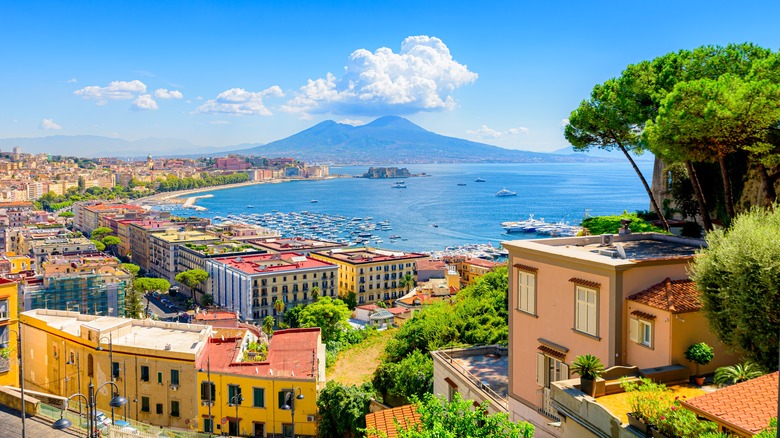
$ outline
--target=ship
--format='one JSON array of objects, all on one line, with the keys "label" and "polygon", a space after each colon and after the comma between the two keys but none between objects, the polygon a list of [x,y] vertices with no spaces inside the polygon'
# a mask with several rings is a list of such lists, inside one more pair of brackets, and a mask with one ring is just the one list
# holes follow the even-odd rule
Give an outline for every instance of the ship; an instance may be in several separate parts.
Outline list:
[{"label": "ship", "polygon": [[507,188],[503,188],[503,189],[498,192],[497,192],[495,196],[500,197],[506,197],[517,196],[517,193],[506,189]]},{"label": "ship", "polygon": [[404,181],[399,181],[395,183],[390,187],[395,188],[407,188]]},{"label": "ship", "polygon": [[478,178],[474,181],[477,182],[485,182],[487,181],[481,178]]}]

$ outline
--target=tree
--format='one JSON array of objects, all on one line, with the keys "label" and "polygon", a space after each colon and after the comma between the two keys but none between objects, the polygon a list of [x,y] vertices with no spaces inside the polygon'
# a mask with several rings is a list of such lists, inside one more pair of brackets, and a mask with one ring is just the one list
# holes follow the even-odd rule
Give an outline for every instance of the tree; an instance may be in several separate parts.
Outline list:
[{"label": "tree", "polygon": [[737,364],[730,366],[721,367],[717,368],[714,377],[714,383],[720,385],[728,385],[742,382],[765,375],[765,372],[757,365],[749,361],[742,364]]},{"label": "tree", "polygon": [[205,282],[209,278],[209,274],[205,270],[199,269],[192,269],[179,273],[175,276],[175,280],[180,283],[184,284],[190,288],[193,298],[195,298],[195,294],[196,288]]},{"label": "tree", "polygon": [[76,215],[73,212],[69,211],[65,211],[61,213],[60,212],[59,217],[68,218],[72,218]]},{"label": "tree", "polygon": [[[142,292],[145,294],[154,291],[161,293],[167,293],[170,288],[170,283],[164,279],[144,277],[134,279],[133,284],[133,288],[135,291]],[[147,301],[146,312],[148,315],[149,307],[149,301]]]},{"label": "tree", "polygon": [[144,307],[139,293],[130,287],[125,296],[125,316],[129,318],[136,319],[141,319],[144,311]]},{"label": "tree", "polygon": [[133,277],[134,278],[137,276],[140,271],[140,267],[138,265],[130,263],[122,263],[121,266],[124,270],[130,273]]},{"label": "tree", "polygon": [[280,317],[285,308],[285,304],[282,300],[277,298],[273,305],[274,308],[277,314],[277,325],[279,325],[279,321],[281,321]]},{"label": "tree", "polygon": [[[385,404],[398,405],[406,404],[416,398],[421,398],[426,394],[433,391],[433,360],[429,354],[416,350],[397,363],[384,362],[377,368],[372,379],[373,386],[383,397]],[[388,396],[396,399],[392,403]]]},{"label": "tree", "polygon": [[212,294],[207,293],[206,292],[201,299],[201,306],[205,307],[209,307],[213,305],[214,303],[214,299]]},{"label": "tree", "polygon": [[594,86],[590,100],[584,100],[571,114],[564,130],[564,135],[577,151],[586,151],[593,147],[606,150],[619,149],[627,159],[640,179],[650,199],[652,207],[662,222],[665,231],[669,232],[669,226],[658,204],[646,179],[632,157],[632,153],[642,154],[646,149],[641,141],[641,127],[647,119],[647,112],[629,91],[629,82],[611,78],[603,84]]},{"label": "tree", "polygon": [[369,410],[369,404],[374,395],[369,383],[359,386],[346,386],[329,380],[318,396],[316,402],[320,417],[318,428],[318,436],[324,438],[344,437],[349,438],[362,436],[361,429],[365,429],[365,417]]},{"label": "tree", "polygon": [[320,327],[322,331],[322,341],[327,344],[330,341],[338,339],[339,335],[350,327],[348,322],[351,312],[345,303],[339,299],[334,299],[327,297],[322,297],[316,302],[303,307],[298,316],[300,327]]},{"label": "tree", "polygon": [[311,290],[311,298],[313,302],[316,302],[318,299],[320,295],[320,290],[318,286],[314,286]]},{"label": "tree", "polygon": [[415,401],[415,408],[421,417],[418,424],[398,424],[398,438],[457,438],[461,437],[480,438],[530,438],[534,436],[534,426],[527,422],[513,422],[506,413],[489,414],[486,408],[488,401],[476,407],[473,401],[463,399],[460,393],[455,393],[453,400],[449,402],[432,394],[427,394],[419,401]]},{"label": "tree", "polygon": [[113,230],[111,228],[105,227],[99,227],[94,229],[90,235],[90,238],[94,240],[101,240],[105,237],[113,234]]},{"label": "tree", "polygon": [[271,335],[273,334],[274,330],[274,324],[275,322],[273,317],[269,315],[264,318],[263,323],[263,330],[266,334]]},{"label": "tree", "polygon": [[704,312],[708,319],[710,327],[723,343],[737,351],[745,358],[768,370],[777,370],[778,344],[778,334],[780,327],[780,269],[780,210],[776,205],[773,211],[756,208],[737,216],[729,230],[715,230],[706,236],[707,245],[694,260],[691,266],[691,276],[701,294]]},{"label": "tree", "polygon": [[284,313],[283,318],[284,322],[291,328],[296,328],[300,327],[300,312],[304,309],[305,305],[298,305],[288,310]]},{"label": "tree", "polygon": [[98,240],[90,239],[90,241],[94,243],[97,250],[98,251],[103,251],[106,249],[106,245],[100,241]]},{"label": "tree", "polygon": [[408,292],[414,287],[416,283],[413,275],[408,273],[407,272],[400,280],[400,286],[402,287],[406,287]]},{"label": "tree", "polygon": [[114,236],[105,236],[101,241],[106,249],[108,249],[112,255],[117,256],[117,248],[121,241],[118,237]]}]

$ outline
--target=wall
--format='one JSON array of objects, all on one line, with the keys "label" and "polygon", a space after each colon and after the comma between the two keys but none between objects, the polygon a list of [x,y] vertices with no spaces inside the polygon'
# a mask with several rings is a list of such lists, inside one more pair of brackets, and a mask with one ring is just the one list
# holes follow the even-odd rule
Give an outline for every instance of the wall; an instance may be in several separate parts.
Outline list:
[{"label": "wall", "polygon": [[671,349],[671,362],[689,366],[693,375],[696,371],[696,365],[688,361],[684,354],[690,345],[700,342],[704,342],[714,348],[715,354],[712,362],[705,366],[700,367],[700,373],[713,373],[718,367],[731,365],[741,361],[740,356],[725,346],[709,328],[707,319],[703,311],[674,315],[672,321],[672,328],[674,339]]},{"label": "wall", "polygon": [[[490,414],[502,412],[507,414],[508,410],[508,406],[501,405],[494,400],[484,391],[477,386],[473,380],[468,378],[463,372],[463,368],[450,362],[448,358],[436,352],[432,352],[434,371],[434,394],[445,398],[450,401],[452,400],[450,396],[450,388],[454,385],[457,392],[461,394],[462,398],[466,400],[472,400],[480,404],[485,401],[490,402],[487,409]],[[478,355],[496,351],[495,347],[484,348],[482,352],[469,350],[466,354],[473,355]],[[445,353],[452,353],[455,357],[459,352],[457,351]]]},{"label": "wall", "polygon": [[[631,301],[626,301],[626,318],[625,331],[624,335],[626,340],[626,364],[636,366],[641,369],[645,368],[658,367],[673,364],[671,355],[672,331],[671,313],[639,303]],[[638,311],[657,316],[653,321],[653,337],[652,348],[631,341],[629,337],[628,319],[632,318],[631,312]]]}]

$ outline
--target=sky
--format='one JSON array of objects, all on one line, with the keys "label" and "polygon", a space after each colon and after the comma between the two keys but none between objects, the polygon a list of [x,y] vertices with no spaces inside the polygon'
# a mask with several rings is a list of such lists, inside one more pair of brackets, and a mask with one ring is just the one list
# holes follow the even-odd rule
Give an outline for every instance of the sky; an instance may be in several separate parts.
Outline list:
[{"label": "sky", "polygon": [[152,137],[184,139],[202,147],[265,143],[284,138],[328,119],[357,126],[383,115],[399,115],[437,133],[514,149],[551,151],[568,146],[561,132],[566,119],[596,84],[618,75],[628,65],[673,51],[705,45],[751,42],[776,51],[780,48],[780,2],[658,1],[650,2],[414,1],[142,1],[8,1],[0,3],[0,138],[60,135],[95,135],[134,140]]}]

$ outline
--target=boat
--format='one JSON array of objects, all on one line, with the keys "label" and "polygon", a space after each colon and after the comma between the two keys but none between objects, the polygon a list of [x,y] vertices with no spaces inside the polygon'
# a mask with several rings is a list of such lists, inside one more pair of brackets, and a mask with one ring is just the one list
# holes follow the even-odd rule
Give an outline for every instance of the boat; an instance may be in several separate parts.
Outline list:
[{"label": "boat", "polygon": [[311,200],[310,203],[316,203],[319,201],[317,200]]},{"label": "boat", "polygon": [[503,189],[498,192],[497,192],[495,196],[500,197],[506,197],[517,196],[517,193],[506,189],[507,188],[503,188]]},{"label": "boat", "polygon": [[390,238],[389,239],[393,240],[397,239],[399,239],[402,237],[398,235],[392,235],[388,237]]},{"label": "boat", "polygon": [[487,181],[481,178],[478,178],[474,181],[477,182],[485,182]]},{"label": "boat", "polygon": [[407,188],[404,181],[399,181],[397,182],[396,182],[390,187],[395,188]]},{"label": "boat", "polygon": [[254,206],[252,205],[247,205],[246,208],[254,208]]},{"label": "boat", "polygon": [[529,219],[521,221],[510,221],[501,223],[501,227],[505,229],[507,233],[520,232],[529,232],[527,233],[535,232],[537,228],[549,225],[544,220],[544,218],[538,219],[534,219],[534,215],[530,213]]},{"label": "boat", "polygon": [[456,185],[461,186],[465,186],[468,184],[464,183],[459,183]]}]

